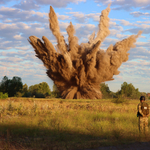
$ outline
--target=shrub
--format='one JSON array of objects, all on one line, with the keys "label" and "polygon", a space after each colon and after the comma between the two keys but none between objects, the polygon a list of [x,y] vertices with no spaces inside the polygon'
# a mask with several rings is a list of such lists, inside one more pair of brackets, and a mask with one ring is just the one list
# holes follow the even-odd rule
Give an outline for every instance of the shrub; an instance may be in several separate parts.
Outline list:
[{"label": "shrub", "polygon": [[15,97],[22,97],[23,94],[21,92],[17,92],[15,95]]},{"label": "shrub", "polygon": [[51,93],[51,97],[60,98],[61,98],[61,96],[60,92],[56,91],[54,91]]},{"label": "shrub", "polygon": [[23,97],[32,97],[32,93],[30,92],[25,92],[23,95]]},{"label": "shrub", "polygon": [[45,98],[45,95],[42,93],[35,93],[35,97],[38,98]]},{"label": "shrub", "polygon": [[128,103],[128,102],[124,97],[123,95],[117,95],[117,97],[112,100],[112,102],[117,104],[124,103]]},{"label": "shrub", "polygon": [[4,93],[0,92],[0,99],[4,99],[8,98],[8,94],[6,93],[2,94]]}]

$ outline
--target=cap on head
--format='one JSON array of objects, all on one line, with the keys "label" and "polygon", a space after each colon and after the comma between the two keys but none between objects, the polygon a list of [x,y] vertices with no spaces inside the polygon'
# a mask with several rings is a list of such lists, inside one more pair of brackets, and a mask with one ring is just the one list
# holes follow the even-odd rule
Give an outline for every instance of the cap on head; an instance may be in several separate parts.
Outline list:
[{"label": "cap on head", "polygon": [[144,100],[145,102],[145,96],[141,96],[140,99],[140,101]]}]

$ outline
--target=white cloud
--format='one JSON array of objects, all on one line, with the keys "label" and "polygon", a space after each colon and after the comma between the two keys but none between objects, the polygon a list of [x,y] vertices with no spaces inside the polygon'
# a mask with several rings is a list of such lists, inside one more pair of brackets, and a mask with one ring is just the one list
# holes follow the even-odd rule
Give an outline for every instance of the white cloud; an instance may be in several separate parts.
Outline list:
[{"label": "white cloud", "polygon": [[27,50],[32,49],[28,47],[30,46],[25,46],[23,47],[15,47],[15,49],[20,50]]},{"label": "white cloud", "polygon": [[66,29],[69,25],[71,23],[67,22],[69,23],[61,22],[59,24],[61,30],[66,30]]},{"label": "white cloud", "polygon": [[6,21],[6,19],[10,20],[11,18],[12,22],[20,22],[18,21],[25,22],[35,22],[33,21],[40,22],[47,22],[48,18],[48,13],[37,12],[32,10],[32,11],[23,10],[16,8],[11,8],[2,6],[1,8],[0,6],[0,12],[2,16],[1,15],[1,19],[5,19]]},{"label": "white cloud", "polygon": [[15,7],[21,9],[27,10],[34,9],[38,9],[41,7],[34,2],[35,1],[29,0],[31,1],[27,0],[20,0],[22,1],[18,4],[16,4],[12,7]]},{"label": "white cloud", "polygon": [[1,43],[2,45],[5,44],[12,43],[12,41],[5,41]]},{"label": "white cloud", "polygon": [[13,36],[16,40],[21,40],[23,37],[20,35],[17,35]]},{"label": "white cloud", "polygon": [[82,23],[86,22],[86,17],[84,13],[78,12],[70,12],[67,14],[72,14],[76,21]]},{"label": "white cloud", "polygon": [[120,23],[125,26],[132,26],[133,24],[134,23],[130,23],[130,22],[125,20],[121,20],[121,22]]},{"label": "white cloud", "polygon": [[120,39],[123,39],[128,37],[128,35],[120,34],[116,34],[116,37]]},{"label": "white cloud", "polygon": [[[148,0],[133,0],[133,2],[134,2],[140,5],[146,5],[150,4],[150,1]],[[132,0],[131,0],[131,1],[132,1]]]},{"label": "white cloud", "polygon": [[[41,5],[50,5],[56,7],[66,7],[69,3],[73,3],[78,4],[81,2],[86,2],[86,0],[64,0],[66,1],[62,0],[35,0],[35,2]],[[28,0],[26,1],[30,1],[32,0]]]},{"label": "white cloud", "polygon": [[21,58],[13,57],[8,57],[6,61],[6,58],[0,58],[0,61],[3,62],[9,62],[14,63],[21,62],[23,60]]},{"label": "white cloud", "polygon": [[137,23],[148,24],[150,24],[150,21],[137,21]]},{"label": "white cloud", "polygon": [[4,30],[4,29],[8,28],[12,30],[16,29],[20,29],[15,25],[17,24],[12,23],[14,24],[8,24],[0,23],[0,30]]},{"label": "white cloud", "polygon": [[101,21],[100,20],[100,17],[101,13],[92,13],[85,15],[86,17],[90,19],[90,18],[97,22]]},{"label": "white cloud", "polygon": [[11,20],[7,19],[2,22],[6,23],[11,23],[13,21]]},{"label": "white cloud", "polygon": [[[119,41],[118,39],[108,38],[106,38],[104,42],[105,43],[109,43],[110,44],[111,42],[113,44]],[[107,45],[108,45],[108,44],[107,44]]]},{"label": "white cloud", "polygon": [[70,10],[71,12],[72,8],[65,8],[66,10]]},{"label": "white cloud", "polygon": [[57,14],[58,19],[61,20],[71,20],[71,17],[70,16]]},{"label": "white cloud", "polygon": [[144,46],[150,43],[144,42],[136,42],[136,45],[140,46]]},{"label": "white cloud", "polygon": [[96,3],[102,3],[106,5],[110,3],[112,3],[111,6],[113,6],[114,11],[115,10],[123,10],[124,9],[129,11],[130,9],[131,11],[133,7],[145,7],[149,5],[150,5],[150,1],[148,0],[95,0]]},{"label": "white cloud", "polygon": [[77,22],[81,23],[85,23],[89,20],[87,19],[93,19],[93,21],[99,22],[100,20],[100,14],[102,13],[92,13],[86,14],[79,12],[70,12],[66,14],[70,14],[73,15],[73,16]]},{"label": "white cloud", "polygon": [[150,25],[146,24],[136,24],[134,25],[140,28],[147,29],[145,28],[150,28]]},{"label": "white cloud", "polygon": [[[31,47],[27,40],[29,36],[34,35],[40,38],[44,35],[54,44],[56,44],[56,39],[52,34],[49,28],[48,15],[49,9],[49,5],[52,5],[54,8],[57,7],[56,10],[62,35],[64,35],[66,40],[68,38],[66,30],[71,20],[76,30],[76,35],[79,39],[79,42],[87,42],[89,36],[93,31],[97,32],[98,28],[99,18],[101,10],[95,10],[98,8],[104,8],[103,4],[107,4],[111,1],[103,0],[97,0],[97,2],[101,7],[95,5],[95,7],[89,8],[84,11],[84,9],[78,9],[83,7],[85,0],[55,0],[28,0],[26,1],[18,1],[18,5],[10,7],[7,5],[3,5],[0,9],[0,53],[0,70],[1,76],[7,75],[11,77],[15,75],[19,76],[23,78],[27,84],[33,84],[38,83],[43,81],[52,82],[46,75],[46,70],[44,67],[42,62],[37,58],[35,56],[34,48]],[[144,82],[143,80],[146,80],[150,82],[146,76],[150,76],[150,65],[149,60],[150,56],[149,45],[150,41],[148,40],[150,31],[149,13],[148,8],[149,1],[123,0],[113,0],[111,7],[111,9],[115,8],[120,10],[120,15],[116,14],[116,11],[110,12],[112,18],[110,18],[110,29],[111,33],[109,37],[106,38],[102,46],[106,48],[111,44],[115,44],[116,42],[121,40],[129,36],[129,34],[137,34],[138,31],[142,29],[143,33],[136,43],[136,48],[130,50],[129,62],[124,63],[119,69],[121,72],[119,76],[115,76],[116,81],[108,82],[111,83],[113,88],[115,84],[118,88],[122,83],[124,81],[136,83],[136,80]],[[72,3],[75,5],[83,4],[82,7],[62,8],[67,6]],[[122,12],[122,8],[128,10],[132,8],[132,11],[126,12]],[[28,8],[26,4],[34,4]],[[139,16],[139,18],[133,18],[133,16]],[[146,83],[145,88],[150,86]],[[43,12],[48,10],[48,12]],[[144,21],[144,17],[146,18]],[[95,13],[88,13],[93,12]]]},{"label": "white cloud", "polygon": [[117,25],[116,22],[111,21],[109,22],[109,26],[113,27],[111,26],[116,26]]},{"label": "white cloud", "polygon": [[99,7],[101,7],[101,5],[99,4],[96,5]]},{"label": "white cloud", "polygon": [[148,16],[149,18],[150,14],[150,13],[146,12],[145,13],[143,12],[136,11],[134,12],[129,13],[135,17],[146,16]]}]

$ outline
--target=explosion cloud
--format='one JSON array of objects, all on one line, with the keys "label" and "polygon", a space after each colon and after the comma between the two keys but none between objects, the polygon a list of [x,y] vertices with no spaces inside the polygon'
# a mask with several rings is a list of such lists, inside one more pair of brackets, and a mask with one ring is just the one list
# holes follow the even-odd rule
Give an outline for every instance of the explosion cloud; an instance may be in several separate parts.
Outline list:
[{"label": "explosion cloud", "polygon": [[106,9],[101,12],[100,21],[98,26],[99,28],[96,38],[94,32],[90,37],[88,43],[84,43],[78,44],[78,38],[74,35],[75,31],[74,27],[70,21],[70,25],[66,29],[68,36],[68,44],[66,43],[64,38],[60,32],[58,20],[53,8],[50,5],[50,9],[49,18],[50,28],[53,34],[56,37],[58,45],[55,48],[49,40],[44,36],[42,38],[43,42],[38,38],[34,36],[30,36],[29,41],[35,50],[36,56],[41,59],[45,66],[47,70],[47,74],[54,82],[58,89],[61,93],[62,98],[71,99],[98,99],[102,98],[102,94],[100,90],[100,83],[103,82],[113,80],[113,75],[118,75],[119,73],[118,69],[122,63],[127,61],[129,53],[127,53],[130,49],[135,47],[134,42],[135,44],[136,40],[141,33],[141,30],[137,35],[133,35],[123,40],[118,42],[114,45],[110,45],[106,51],[99,49],[100,45],[104,40],[110,33],[109,28],[109,20],[108,16],[110,11],[110,4]]}]

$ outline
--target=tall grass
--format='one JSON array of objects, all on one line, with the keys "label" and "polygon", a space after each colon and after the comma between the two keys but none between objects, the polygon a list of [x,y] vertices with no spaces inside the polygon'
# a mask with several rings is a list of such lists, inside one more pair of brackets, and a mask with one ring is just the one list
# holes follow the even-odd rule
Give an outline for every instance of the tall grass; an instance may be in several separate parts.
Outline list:
[{"label": "tall grass", "polygon": [[74,149],[95,148],[104,145],[120,144],[125,143],[139,141],[138,126],[138,118],[136,117],[136,113],[137,105],[140,101],[132,100],[127,103],[116,104],[111,101],[113,100],[73,100],[51,99],[47,100],[45,99],[17,98],[10,98],[6,100],[0,100],[0,136],[2,140],[10,138],[10,143],[18,143],[25,148],[46,149],[58,149],[62,150],[69,149],[69,150]]}]

